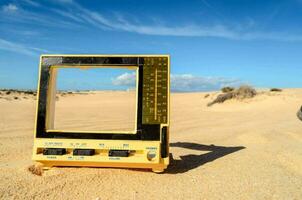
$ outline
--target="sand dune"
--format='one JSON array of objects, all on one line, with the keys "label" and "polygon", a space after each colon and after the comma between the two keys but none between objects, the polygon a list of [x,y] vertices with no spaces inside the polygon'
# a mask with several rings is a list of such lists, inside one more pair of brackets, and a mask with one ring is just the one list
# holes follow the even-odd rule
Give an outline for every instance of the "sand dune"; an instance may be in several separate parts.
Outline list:
[{"label": "sand dune", "polygon": [[[173,155],[173,161],[165,174],[156,174],[143,170],[88,168],[54,168],[46,172],[41,176],[36,176],[28,172],[27,167],[32,164],[31,157],[32,152],[35,106],[34,96],[29,94],[9,94],[1,93],[0,104],[0,199],[7,199],[135,199],[270,199],[302,199],[302,122],[297,119],[296,113],[302,102],[302,89],[287,89],[280,93],[266,92],[255,97],[244,101],[232,100],[207,108],[207,104],[217,96],[217,92],[210,93],[209,97],[205,98],[205,93],[176,93],[171,95],[171,151]],[[74,94],[70,96],[60,96],[57,105],[62,109],[60,114],[68,113],[68,97],[80,102],[84,95]],[[88,94],[88,98],[92,101],[109,101],[111,97],[105,97],[100,93]],[[76,115],[71,115],[68,119],[69,124],[76,124],[80,127],[85,127]],[[131,123],[128,117],[117,115],[123,124]],[[88,123],[87,128],[93,128]],[[118,91],[116,95],[123,95]],[[93,116],[94,120],[99,116]],[[82,108],[77,111],[83,112]]]}]

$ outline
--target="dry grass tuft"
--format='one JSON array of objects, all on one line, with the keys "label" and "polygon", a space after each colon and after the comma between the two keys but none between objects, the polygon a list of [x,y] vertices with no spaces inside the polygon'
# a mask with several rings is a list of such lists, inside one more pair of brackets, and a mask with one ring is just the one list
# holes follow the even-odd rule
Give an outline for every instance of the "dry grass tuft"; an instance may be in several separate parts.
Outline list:
[{"label": "dry grass tuft", "polygon": [[272,92],[282,92],[282,89],[277,88],[273,88],[269,90]]},{"label": "dry grass tuft", "polygon": [[43,166],[40,164],[33,164],[35,165],[30,165],[28,168],[28,169],[31,173],[35,175],[42,176],[43,172]]},{"label": "dry grass tuft", "polygon": [[211,106],[217,103],[222,103],[226,101],[227,100],[234,98],[234,94],[231,92],[229,93],[221,94],[217,96],[217,98],[213,101],[207,104],[207,106]]},{"label": "dry grass tuft", "polygon": [[298,110],[297,116],[301,121],[302,119],[302,105],[299,111]]},{"label": "dry grass tuft", "polygon": [[251,98],[255,96],[256,96],[257,93],[255,89],[250,86],[244,85],[242,87],[241,85],[238,89],[228,92],[227,93],[218,95],[216,99],[208,104],[208,106],[211,106],[217,103],[222,103],[228,100],[232,99],[236,99],[243,100],[241,99]]},{"label": "dry grass tuft", "polygon": [[242,86],[241,86],[236,90],[233,91],[235,97],[239,99],[242,99],[251,98],[257,95],[257,93],[255,89],[250,86],[244,85]]},{"label": "dry grass tuft", "polygon": [[211,95],[209,94],[207,94],[203,97],[206,98],[207,98]]},{"label": "dry grass tuft", "polygon": [[224,93],[228,93],[231,92],[235,90],[235,88],[231,87],[223,87],[222,89],[221,87],[221,91]]}]

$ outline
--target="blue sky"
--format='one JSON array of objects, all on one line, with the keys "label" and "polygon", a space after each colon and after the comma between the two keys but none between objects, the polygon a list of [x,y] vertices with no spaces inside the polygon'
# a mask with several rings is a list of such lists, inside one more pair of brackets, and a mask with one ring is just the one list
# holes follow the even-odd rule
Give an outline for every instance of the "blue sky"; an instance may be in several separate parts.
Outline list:
[{"label": "blue sky", "polygon": [[[36,88],[37,82],[39,55],[44,53],[51,54],[171,54],[172,89],[181,91],[215,90],[222,86],[229,85],[250,84],[256,87],[302,87],[302,0],[268,0],[264,1],[252,0],[189,0],[160,1],[142,0],[138,1],[118,0],[83,1],[79,0],[0,0],[0,88]],[[103,89],[114,89],[123,88],[125,84],[133,84],[127,80],[134,77],[132,72],[117,71],[113,72],[102,71],[91,77],[91,81],[106,85],[97,87]],[[75,82],[79,85],[85,85],[86,79],[62,73],[61,76],[62,88],[75,88]]]}]

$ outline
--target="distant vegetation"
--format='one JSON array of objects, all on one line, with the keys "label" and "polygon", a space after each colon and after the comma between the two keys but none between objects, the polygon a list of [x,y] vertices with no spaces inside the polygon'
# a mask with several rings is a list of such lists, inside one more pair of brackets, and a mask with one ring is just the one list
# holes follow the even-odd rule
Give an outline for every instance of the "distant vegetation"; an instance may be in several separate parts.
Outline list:
[{"label": "distant vegetation", "polygon": [[272,92],[282,92],[282,89],[277,88],[273,88],[269,90]]},{"label": "distant vegetation", "polygon": [[[27,99],[34,99],[35,101],[37,94],[37,92],[32,90],[28,90],[12,89],[0,89],[0,99],[10,100]],[[89,90],[79,91],[78,90],[74,91],[68,91],[58,90],[57,93],[56,99],[58,102],[59,98],[59,95],[64,96],[76,94],[88,94]]]},{"label": "distant vegetation", "polygon": [[4,92],[6,95],[10,95],[11,93],[26,94],[36,96],[36,91],[30,90],[25,90],[9,89],[0,89],[0,93]]},{"label": "distant vegetation", "polygon": [[228,100],[233,99],[238,99],[242,100],[243,99],[252,98],[257,95],[257,93],[255,89],[250,86],[244,85],[242,86],[241,86],[237,89],[230,90],[232,89],[230,88],[225,89],[223,88],[222,91],[224,90],[225,91],[229,91],[222,94],[218,95],[216,99],[208,104],[208,106],[211,106],[217,103],[222,103]]},{"label": "distant vegetation", "polygon": [[207,94],[203,97],[206,98],[207,98],[211,95],[209,94]]},{"label": "distant vegetation", "polygon": [[302,120],[302,105],[300,109],[297,114],[297,115],[300,120]]},{"label": "distant vegetation", "polygon": [[29,90],[25,90],[9,89],[0,89],[0,99],[9,100],[7,101],[14,100],[18,100],[23,98],[24,99],[28,99],[30,96],[33,99],[35,99],[36,93],[35,91]]},{"label": "distant vegetation", "polygon": [[222,89],[221,87],[221,91],[224,93],[228,93],[231,92],[235,90],[235,88],[231,87],[223,87]]}]

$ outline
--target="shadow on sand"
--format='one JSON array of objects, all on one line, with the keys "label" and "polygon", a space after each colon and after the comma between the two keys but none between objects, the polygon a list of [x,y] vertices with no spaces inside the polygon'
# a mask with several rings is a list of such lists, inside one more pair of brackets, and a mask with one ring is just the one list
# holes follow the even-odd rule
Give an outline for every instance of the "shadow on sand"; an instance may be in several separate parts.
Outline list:
[{"label": "shadow on sand", "polygon": [[[180,160],[177,160],[173,158],[172,153],[170,153],[170,164],[167,169],[162,173],[167,174],[174,174],[185,173],[202,165],[215,160],[232,153],[245,149],[243,146],[229,147],[210,145],[205,145],[196,143],[184,142],[177,142],[175,143],[170,143],[170,147],[178,147],[192,150],[203,151],[211,151],[209,152],[204,154],[198,155],[190,154],[186,155],[182,155],[180,156]],[[151,169],[139,169],[131,168],[127,170],[145,172],[149,173]],[[59,166],[59,168],[81,168],[80,166],[76,167],[77,166]],[[92,168],[99,168],[97,167],[89,167]]]},{"label": "shadow on sand", "polygon": [[222,157],[240,150],[244,149],[246,147],[241,146],[235,147],[229,147],[210,145],[206,145],[194,143],[184,142],[179,142],[175,143],[170,143],[170,147],[177,147],[201,151],[210,151],[209,153],[198,155],[188,154],[190,155],[184,155],[180,156],[180,160],[174,160],[171,154],[171,161],[169,166],[165,173],[171,174],[184,173],[191,170],[196,168],[202,165],[215,160]]}]

